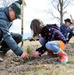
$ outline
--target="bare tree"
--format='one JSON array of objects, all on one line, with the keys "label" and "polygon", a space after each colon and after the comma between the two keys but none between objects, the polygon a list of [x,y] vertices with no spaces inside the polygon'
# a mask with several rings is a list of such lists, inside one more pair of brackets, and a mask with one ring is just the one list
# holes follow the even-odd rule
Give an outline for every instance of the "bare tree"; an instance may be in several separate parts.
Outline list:
[{"label": "bare tree", "polygon": [[61,25],[63,24],[63,20],[64,14],[68,13],[67,12],[66,8],[71,5],[73,5],[73,3],[72,3],[74,0],[52,0],[51,3],[55,9],[59,12],[59,16],[56,17],[53,13],[54,12],[51,13],[53,17],[58,19]]}]

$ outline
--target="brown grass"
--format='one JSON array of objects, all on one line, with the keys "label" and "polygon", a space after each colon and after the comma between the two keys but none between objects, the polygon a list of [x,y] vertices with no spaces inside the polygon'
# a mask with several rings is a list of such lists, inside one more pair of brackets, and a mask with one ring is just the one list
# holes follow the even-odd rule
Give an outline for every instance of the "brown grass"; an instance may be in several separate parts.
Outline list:
[{"label": "brown grass", "polygon": [[[24,75],[74,75],[74,65],[73,67],[74,63],[74,56],[69,56],[69,61],[66,65],[56,64],[57,65],[53,64],[55,65],[51,64],[43,64],[35,66],[34,68],[29,71],[24,72]],[[25,41],[25,44],[24,42],[25,46],[34,46],[39,45],[41,44],[37,41],[29,42],[30,41]],[[74,43],[74,39],[73,37],[70,41],[70,43]]]}]

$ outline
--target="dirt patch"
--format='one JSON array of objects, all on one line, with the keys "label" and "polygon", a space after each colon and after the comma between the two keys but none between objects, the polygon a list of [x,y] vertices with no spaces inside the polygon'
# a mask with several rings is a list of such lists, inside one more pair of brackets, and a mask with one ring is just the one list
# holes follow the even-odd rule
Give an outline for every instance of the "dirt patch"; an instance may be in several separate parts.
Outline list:
[{"label": "dirt patch", "polygon": [[[56,66],[61,64],[59,62],[59,57],[53,56],[48,56],[45,54],[42,56],[35,59],[30,60],[32,61],[26,62],[18,56],[17,56],[13,53],[8,53],[4,58],[4,62],[0,62],[0,75],[31,75],[29,74],[25,74],[28,70],[29,72],[33,70],[34,70],[34,72],[38,71],[34,69],[37,69],[35,67],[39,65],[45,64],[50,66],[53,67],[54,65],[55,68],[59,68],[60,70],[60,66]],[[68,44],[66,50],[65,50],[68,55],[70,56],[74,56],[74,44],[70,44],[72,43]],[[72,68],[73,69],[71,65],[73,65],[73,63],[68,63],[68,64],[70,66],[66,66],[65,70],[67,67],[69,68]],[[31,49],[35,49],[34,50],[38,47],[40,46],[36,45],[35,46],[31,46]],[[36,74],[35,74],[33,75],[38,75]],[[45,75],[47,75],[46,73]]]}]

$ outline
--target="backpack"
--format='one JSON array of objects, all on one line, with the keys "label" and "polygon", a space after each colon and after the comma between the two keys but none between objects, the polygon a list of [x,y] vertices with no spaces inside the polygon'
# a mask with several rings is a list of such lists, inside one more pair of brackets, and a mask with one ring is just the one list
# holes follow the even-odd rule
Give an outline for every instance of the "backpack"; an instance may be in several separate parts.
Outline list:
[{"label": "backpack", "polygon": [[55,24],[48,24],[45,26],[49,29],[53,29],[52,28],[56,29],[60,31],[60,27],[59,27]]}]

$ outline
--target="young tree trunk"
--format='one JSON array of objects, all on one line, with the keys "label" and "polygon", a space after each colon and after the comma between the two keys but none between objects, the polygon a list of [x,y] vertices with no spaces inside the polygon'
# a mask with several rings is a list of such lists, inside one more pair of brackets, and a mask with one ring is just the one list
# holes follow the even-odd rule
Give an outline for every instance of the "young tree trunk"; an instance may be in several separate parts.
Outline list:
[{"label": "young tree trunk", "polygon": [[60,25],[64,24],[63,23],[63,0],[59,0],[60,6]]}]

